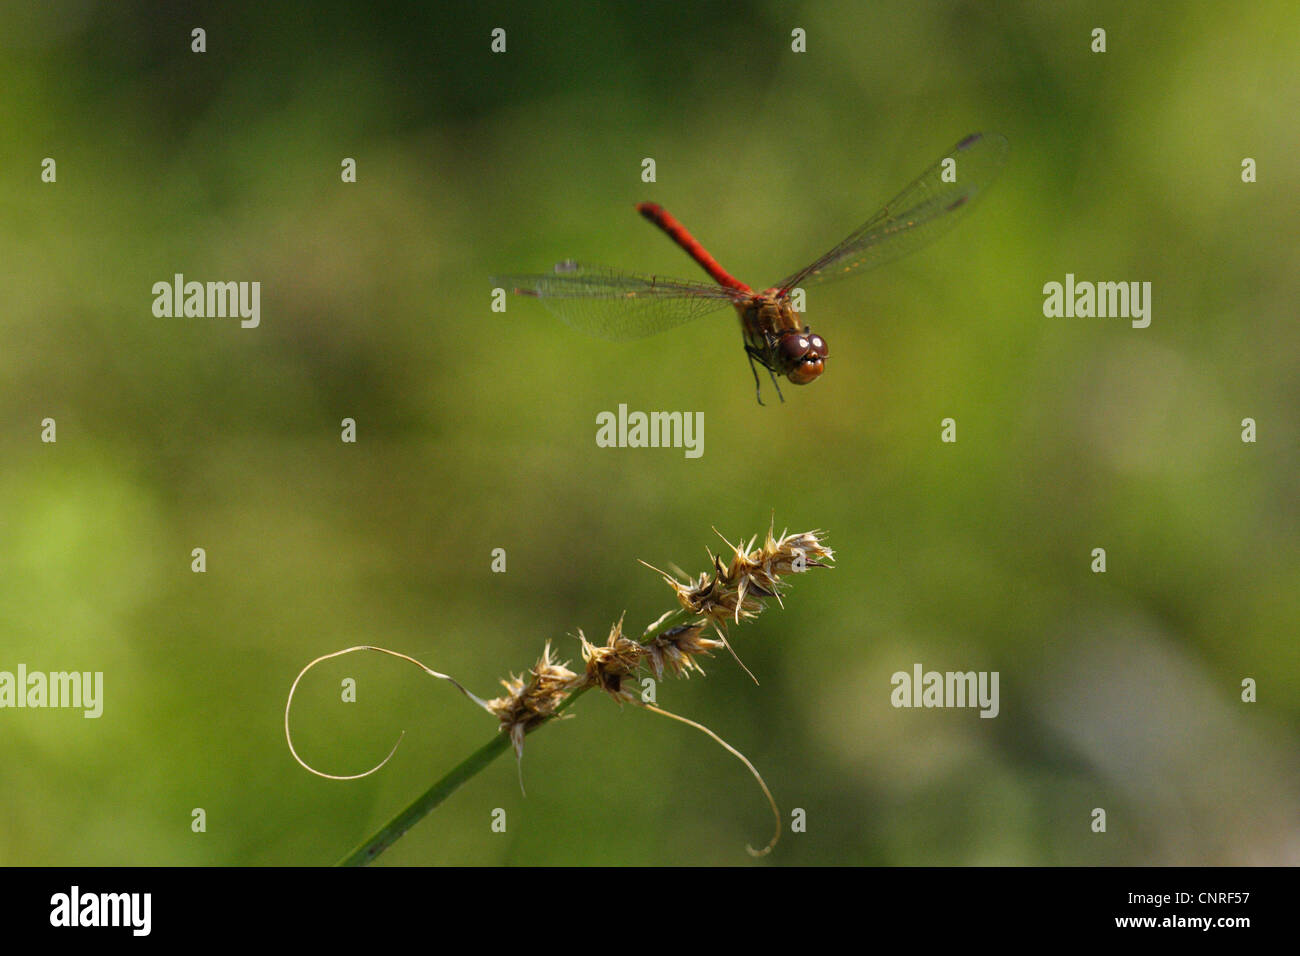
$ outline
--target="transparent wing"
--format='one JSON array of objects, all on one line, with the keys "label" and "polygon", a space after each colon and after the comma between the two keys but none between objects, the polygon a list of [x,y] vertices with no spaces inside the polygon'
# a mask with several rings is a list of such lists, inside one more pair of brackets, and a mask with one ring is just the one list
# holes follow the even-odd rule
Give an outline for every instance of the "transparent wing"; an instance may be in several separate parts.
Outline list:
[{"label": "transparent wing", "polygon": [[492,277],[493,284],[510,290],[519,295],[533,297],[568,324],[585,333],[610,340],[626,340],[648,336],[678,326],[725,307],[742,296],[731,290],[710,283],[625,273],[599,266],[589,266],[567,261],[557,265],[551,274]]},{"label": "transparent wing", "polygon": [[[900,257],[922,246],[951,228],[995,179],[1004,164],[1009,147],[1007,140],[998,133],[975,133],[963,139],[858,229],[834,248],[811,264],[783,280],[776,288],[786,291],[800,285],[814,284],[860,273]],[[944,165],[948,158],[955,160],[955,182],[943,181]]]}]

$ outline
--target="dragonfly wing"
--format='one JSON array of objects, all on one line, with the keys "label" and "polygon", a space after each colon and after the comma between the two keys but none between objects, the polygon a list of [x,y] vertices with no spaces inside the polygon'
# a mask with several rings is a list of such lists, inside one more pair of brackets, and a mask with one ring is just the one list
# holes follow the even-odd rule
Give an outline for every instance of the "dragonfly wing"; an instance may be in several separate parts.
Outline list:
[{"label": "dragonfly wing", "polygon": [[[976,133],[963,139],[858,229],[825,255],[781,282],[778,288],[784,291],[797,286],[823,282],[863,272],[911,252],[950,229],[995,179],[1004,165],[1009,147],[1006,138],[996,133]],[[954,160],[955,166],[945,176],[948,159]]]},{"label": "dragonfly wing", "polygon": [[519,295],[533,297],[568,324],[584,333],[611,340],[626,340],[648,336],[683,324],[723,308],[737,299],[735,292],[711,283],[626,273],[604,267],[563,262],[550,274],[492,277],[493,284],[507,289]]}]

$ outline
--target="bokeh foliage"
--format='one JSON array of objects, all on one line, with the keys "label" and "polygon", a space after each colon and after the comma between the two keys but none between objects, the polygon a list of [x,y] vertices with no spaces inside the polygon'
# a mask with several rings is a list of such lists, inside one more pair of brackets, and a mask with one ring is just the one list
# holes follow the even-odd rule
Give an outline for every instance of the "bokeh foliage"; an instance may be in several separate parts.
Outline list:
[{"label": "bokeh foliage", "polygon": [[[307,659],[354,643],[380,643],[418,656],[486,696],[552,639],[568,657],[625,611],[638,629],[670,606],[671,594],[635,558],[702,571],[713,524],[732,538],[780,526],[827,529],[840,567],[796,581],[785,606],[736,634],[759,688],[723,657],[701,678],[661,685],[660,704],[709,724],[761,768],[783,809],[805,808],[809,832],[785,840],[770,862],[856,864],[1296,862],[1298,668],[1296,213],[1295,117],[1300,111],[1295,4],[568,4],[83,3],[5,7],[0,43],[0,668],[104,670],[106,714],[2,711],[3,864],[284,864],[332,862],[494,731],[456,692],[391,661],[355,656],[314,673],[294,711],[302,751],[338,773],[369,767],[405,727],[398,757],[378,776],[345,785],[312,778],[290,761],[279,727],[288,682]],[[746,863],[743,845],[766,834],[765,808],[742,768],[701,735],[592,696],[527,743],[525,799],[507,759],[482,774],[384,856],[391,863]],[[809,321],[832,345],[829,372],[780,406],[756,407],[734,320],[725,315],[631,345],[586,340],[528,301],[491,312],[489,274],[544,269],[567,256],[696,279],[694,266],[633,212],[636,200],[662,201],[734,272],[757,286],[785,274],[837,241],[961,135],[982,128],[1008,135],[1012,160],[994,192],[958,230],[908,261],[811,295]],[[1001,672],[1002,714],[891,709],[889,675],[919,661],[928,668]],[[173,275],[262,282],[262,324],[152,317],[150,285]],[[595,414],[618,407],[705,411],[705,455],[596,448]],[[1153,283],[1151,328],[1112,319],[1044,319],[1042,284],[1077,277]],[[343,675],[361,682],[357,705],[337,703]],[[342,157],[358,159],[359,183],[339,183]],[[488,573],[491,548],[507,548],[508,573]],[[1260,681],[1259,704],[1237,700],[1246,676]],[[489,53],[489,30],[507,28],[508,53]],[[57,445],[37,441],[44,417],[58,420]],[[791,28],[808,30],[808,54],[790,53]],[[1105,837],[1087,829],[1096,806],[1110,813]],[[1091,548],[1107,548],[1107,574],[1089,572]],[[207,809],[208,833],[189,832],[191,808]],[[58,184],[38,180],[44,156],[58,160]],[[959,422],[955,446],[937,440],[945,416]],[[189,52],[192,27],[207,29],[208,53]],[[1259,183],[1239,181],[1244,156],[1258,160]],[[1258,444],[1239,441],[1242,418],[1259,422]],[[361,440],[341,444],[339,420],[351,416]],[[1096,26],[1107,28],[1109,53],[1088,51]],[[508,833],[489,831],[492,808],[507,809]],[[196,546],[207,548],[207,574],[188,570]],[[657,160],[658,182],[640,182],[642,158]]]}]

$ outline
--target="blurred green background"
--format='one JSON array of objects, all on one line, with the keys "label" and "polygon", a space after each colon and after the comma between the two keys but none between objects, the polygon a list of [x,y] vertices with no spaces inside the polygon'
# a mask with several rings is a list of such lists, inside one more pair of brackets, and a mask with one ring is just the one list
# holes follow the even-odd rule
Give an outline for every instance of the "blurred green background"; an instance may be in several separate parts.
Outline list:
[{"label": "blurred green background", "polygon": [[[176,4],[159,1],[7,5],[0,28],[0,669],[103,670],[106,712],[0,711],[3,864],[323,864],[335,861],[495,731],[493,722],[444,685],[380,655],[353,655],[314,670],[294,705],[296,743],[313,764],[342,774],[366,769],[406,730],[394,761],[362,782],[324,782],[291,762],[280,725],[288,684],[311,657],[362,642],[416,655],[486,697],[551,641],[577,667],[576,629],[601,637],[624,610],[636,630],[673,605],[668,589],[635,559],[701,571],[714,535],[825,528],[840,566],[795,581],[785,604],[732,634],[759,687],[721,655],[702,678],[660,684],[660,705],[703,722],[754,760],[783,810],[805,809],[808,832],[785,837],[766,864],[1224,864],[1300,862],[1296,390],[1300,78],[1296,5],[959,3],[655,5]],[[692,729],[588,694],[566,720],[528,738],[522,797],[511,757],[494,763],[384,855],[384,864],[748,864],[743,844],[767,838],[767,808],[741,765]],[[696,279],[697,268],[632,210],[636,200],[662,201],[741,279],[766,285],[832,246],[966,132],[999,129],[1013,148],[1002,179],[970,217],[928,249],[859,280],[810,291],[808,319],[833,349],[824,379],[761,409],[729,313],[628,345],[584,338],[527,300],[492,313],[489,277],[575,258]],[[891,708],[889,675],[919,661],[926,669],[999,671],[1002,714]],[[705,412],[704,455],[595,447],[595,414],[618,407]],[[151,285],[174,275],[263,283],[260,329],[230,319],[154,318]],[[1153,283],[1153,322],[1043,317],[1043,284],[1077,278]],[[359,702],[339,703],[339,681],[357,678]],[[1259,681],[1259,703],[1239,701],[1244,677]],[[342,158],[357,159],[358,183],[340,183]],[[1108,573],[1090,572],[1092,548],[1107,548]],[[339,441],[342,418],[357,419],[358,443]],[[1108,810],[1108,833],[1090,832],[1092,808]],[[1258,161],[1259,183],[1241,183],[1242,158]],[[952,416],[959,441],[940,444],[940,419]],[[507,53],[489,52],[492,28],[507,29]],[[39,441],[43,418],[57,420],[57,445]],[[495,547],[507,549],[508,573],[489,573]],[[191,28],[207,30],[207,53],[190,52]],[[1089,51],[1094,27],[1107,29],[1108,53]],[[192,548],[207,549],[207,573],[190,572]],[[57,184],[39,181],[45,156],[57,159]],[[807,54],[789,51],[793,28],[807,30]],[[640,182],[642,158],[657,160],[658,182]],[[1258,421],[1258,443],[1239,440],[1244,417]],[[192,808],[206,809],[207,833],[190,832]]]}]

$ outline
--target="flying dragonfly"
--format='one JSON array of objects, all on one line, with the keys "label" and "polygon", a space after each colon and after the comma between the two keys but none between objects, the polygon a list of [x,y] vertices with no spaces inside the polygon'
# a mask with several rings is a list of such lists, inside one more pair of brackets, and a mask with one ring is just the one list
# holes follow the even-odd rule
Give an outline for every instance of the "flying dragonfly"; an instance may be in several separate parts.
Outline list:
[{"label": "flying dragonfly", "polygon": [[633,273],[566,260],[546,274],[494,277],[494,284],[536,299],[570,325],[586,333],[610,340],[627,340],[653,335],[730,306],[736,308],[760,406],[763,402],[757,365],[766,369],[782,402],[777,374],[798,385],[810,384],[824,372],[830,351],[824,338],[811,330],[791,304],[793,290],[864,272],[908,254],[950,229],[992,183],[1004,165],[1009,147],[1006,138],[996,133],[977,133],[966,136],[849,236],[815,261],[760,292],[729,274],[677,219],[656,203],[643,202],[636,206],[639,213],[662,230],[708,274],[712,283]]}]

